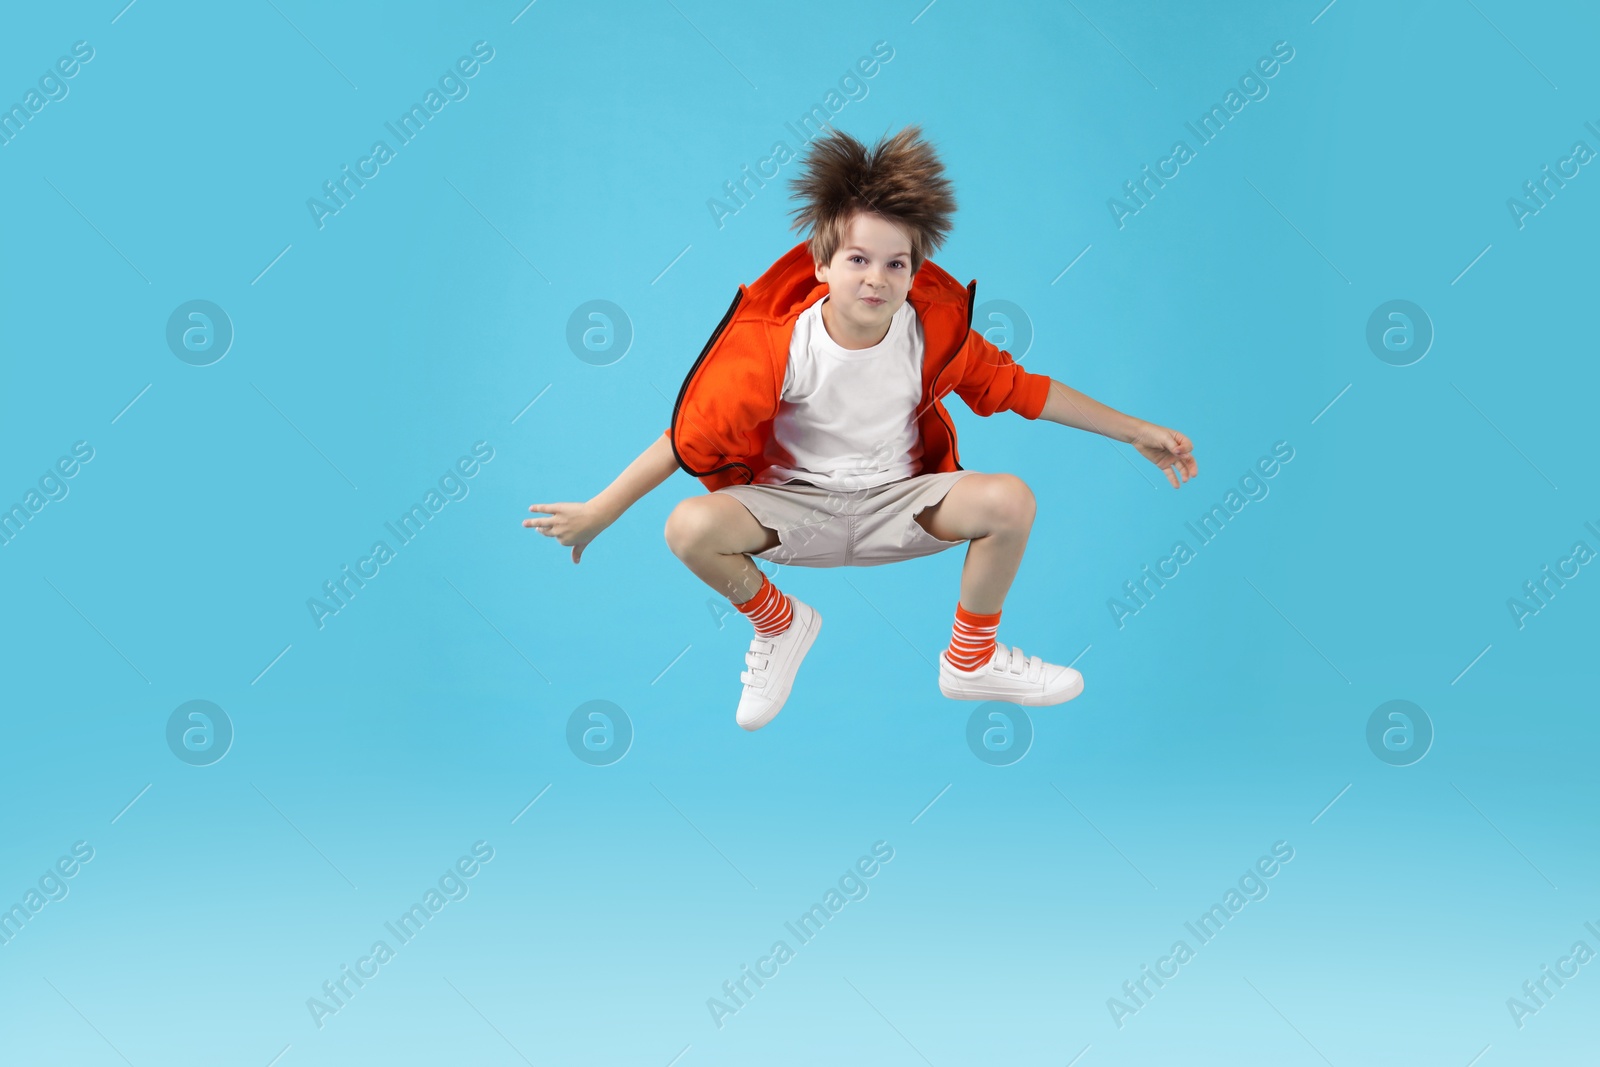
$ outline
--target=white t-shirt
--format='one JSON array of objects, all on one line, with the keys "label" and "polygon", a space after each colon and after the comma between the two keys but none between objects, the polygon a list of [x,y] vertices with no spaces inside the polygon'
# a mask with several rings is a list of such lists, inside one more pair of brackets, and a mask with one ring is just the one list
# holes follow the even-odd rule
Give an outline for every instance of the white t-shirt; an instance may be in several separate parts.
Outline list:
[{"label": "white t-shirt", "polygon": [[923,330],[909,301],[894,314],[885,337],[871,349],[843,349],[828,334],[820,312],[826,296],[799,315],[794,328],[779,407],[765,459],[771,464],[757,479],[758,484],[779,484],[798,479],[824,488],[849,490],[873,487],[914,476],[923,450],[914,415],[922,394]]}]

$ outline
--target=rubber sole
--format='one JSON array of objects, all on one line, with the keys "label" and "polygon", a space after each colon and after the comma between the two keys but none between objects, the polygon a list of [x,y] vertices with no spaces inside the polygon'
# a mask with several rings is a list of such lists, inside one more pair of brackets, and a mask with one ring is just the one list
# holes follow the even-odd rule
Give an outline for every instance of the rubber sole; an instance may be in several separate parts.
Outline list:
[{"label": "rubber sole", "polygon": [[1078,675],[1075,683],[1062,692],[1046,696],[1042,694],[1023,694],[1019,696],[953,694],[947,690],[945,684],[947,667],[943,652],[940,653],[940,692],[949,699],[965,701],[983,701],[996,700],[1013,703],[1023,706],[1051,706],[1069,701],[1082,693],[1084,689],[1084,682],[1081,673],[1073,672]]}]

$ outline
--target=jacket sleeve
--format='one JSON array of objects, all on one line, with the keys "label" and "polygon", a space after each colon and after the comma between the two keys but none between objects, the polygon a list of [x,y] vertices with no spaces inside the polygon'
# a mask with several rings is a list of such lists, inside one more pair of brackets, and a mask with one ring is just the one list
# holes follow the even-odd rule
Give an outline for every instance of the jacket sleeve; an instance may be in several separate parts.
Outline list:
[{"label": "jacket sleeve", "polygon": [[1009,354],[990,343],[977,331],[969,328],[968,337],[958,357],[962,370],[954,391],[979,416],[989,416],[998,411],[1011,410],[1028,419],[1039,419],[1047,400],[1051,380],[1048,375],[1025,371]]}]

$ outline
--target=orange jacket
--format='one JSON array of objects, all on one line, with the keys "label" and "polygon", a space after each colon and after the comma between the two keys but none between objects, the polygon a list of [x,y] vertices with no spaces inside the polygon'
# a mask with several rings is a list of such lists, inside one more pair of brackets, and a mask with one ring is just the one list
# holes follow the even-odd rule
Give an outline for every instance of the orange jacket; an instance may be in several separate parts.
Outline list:
[{"label": "orange jacket", "polygon": [[[801,241],[750,286],[740,285],[733,301],[681,385],[667,433],[679,465],[713,491],[727,485],[750,484],[770,464],[764,457],[779,404],[794,325],[800,314],[827,293],[827,284],[817,281],[807,243]],[[917,271],[907,297],[923,327],[925,344],[921,400],[915,417],[923,446],[920,474],[960,470],[954,426],[940,399],[953,390],[979,416],[1009,409],[1030,420],[1040,417],[1051,384],[1048,375],[1031,373],[971,328],[976,282],[963,287],[929,259]]]}]

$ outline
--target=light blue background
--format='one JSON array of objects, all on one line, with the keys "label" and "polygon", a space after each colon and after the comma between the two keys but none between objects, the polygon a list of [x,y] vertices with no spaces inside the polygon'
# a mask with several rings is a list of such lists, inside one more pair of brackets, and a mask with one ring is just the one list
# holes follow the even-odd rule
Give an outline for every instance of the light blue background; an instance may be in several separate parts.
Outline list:
[{"label": "light blue background", "polygon": [[[95,456],[0,554],[5,719],[0,905],[12,903],[80,839],[96,855],[0,953],[0,1060],[68,1064],[622,1063],[1149,1064],[1554,1064],[1592,1047],[1600,964],[1590,964],[1519,1031],[1505,1002],[1600,923],[1594,787],[1597,578],[1587,566],[1520,630],[1506,602],[1600,523],[1592,450],[1597,176],[1587,167],[1519,230],[1505,203],[1600,121],[1593,13],[1571,1],[1524,9],[1502,1],[1110,4],[814,3],[797,10],[717,3],[210,4],[112,0],[10,10],[0,40],[0,104],[16,100],[79,39],[95,56],[1,152],[0,504],[16,502],[78,440]],[[665,548],[664,518],[701,484],[680,471],[570,563],[568,551],[520,526],[529,503],[593,496],[666,426],[679,383],[733,295],[793,244],[783,173],[719,228],[706,203],[770,146],[880,40],[894,53],[833,123],[865,140],[920,122],[955,180],[961,213],[938,264],[1026,311],[1036,335],[1024,365],[1194,439],[1201,475],[1176,492],[1133,450],[1081,431],[952,407],[967,468],[1018,473],[1035,489],[1039,516],[1000,636],[1086,675],[1081,698],[1033,713],[1033,748],[1009,768],[980,763],[964,741],[971,706],[942,699],[933,666],[955,603],[962,551],[879,569],[779,572],[778,585],[820,608],[826,626],[780,719],[753,736],[732,723],[748,631]],[[305,1004],[480,839],[496,850],[469,888],[319,1030]],[[480,39],[495,58],[320,231],[305,204]],[[1221,934],[1119,1030],[1106,1005],[1279,840],[1296,855]],[[495,458],[320,631],[305,605],[479,440]],[[1123,230],[1105,205],[1281,39],[1295,57]],[[1281,440],[1295,459],[1123,629],[1105,605]],[[722,1029],[705,1006],[878,840],[895,858]],[[1391,698],[1425,708],[1438,735],[1421,763],[1393,768],[1366,747],[1367,716]],[[191,698],[224,707],[237,735],[220,763],[186,766],[165,745],[167,716]],[[1437,335],[1421,362],[1394,368],[1366,347],[1367,316],[1391,298],[1424,307]],[[193,298],[223,306],[237,334],[220,363],[190,367],[165,345],[168,315]],[[566,747],[567,716],[597,698],[623,707],[637,735],[620,763],[589,767]],[[595,298],[621,305],[636,335],[622,360],[595,367],[567,347],[568,316]]]}]

